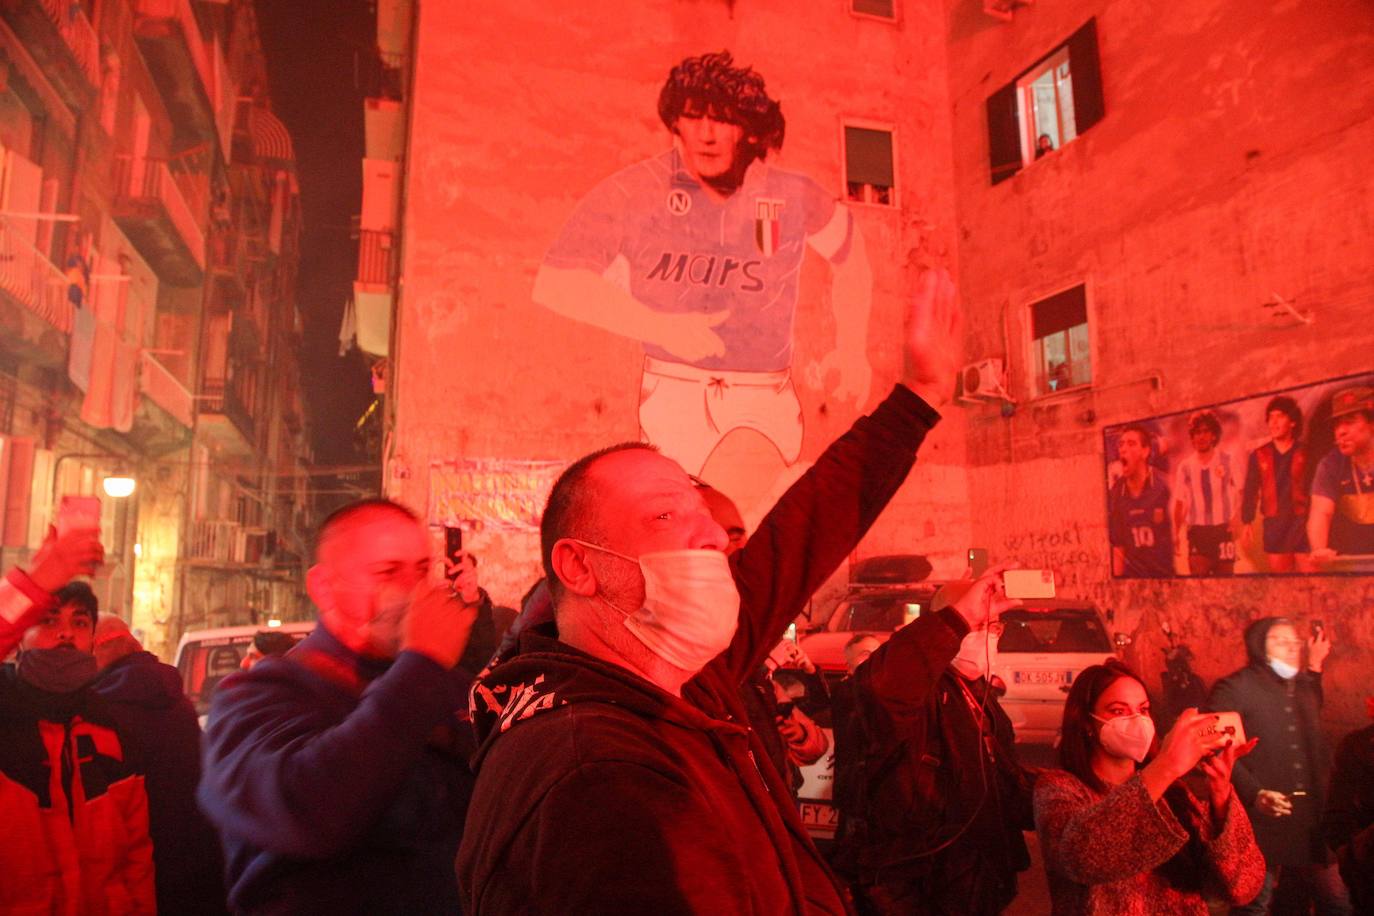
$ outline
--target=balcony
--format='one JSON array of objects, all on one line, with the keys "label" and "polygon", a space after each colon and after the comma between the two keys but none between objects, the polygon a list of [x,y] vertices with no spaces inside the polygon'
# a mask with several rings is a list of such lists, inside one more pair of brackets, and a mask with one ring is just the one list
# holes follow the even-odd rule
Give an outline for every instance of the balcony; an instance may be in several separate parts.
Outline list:
[{"label": "balcony", "polygon": [[143,350],[140,354],[140,390],[142,394],[135,409],[133,425],[127,436],[144,454],[161,455],[183,448],[190,442],[194,399],[191,393],[172,372],[150,353]]},{"label": "balcony", "polygon": [[270,558],[269,543],[269,532],[263,528],[246,526],[237,522],[216,520],[196,520],[192,524],[183,559],[189,565],[224,568],[257,567]]},{"label": "balcony", "polygon": [[390,287],[393,282],[393,270],[395,259],[394,236],[390,231],[364,230],[359,231],[359,252],[357,282],[364,284]]},{"label": "balcony", "polygon": [[0,217],[0,331],[6,347],[12,348],[28,361],[51,367],[64,366],[67,358],[68,342],[73,324],[73,306],[68,297],[69,281],[62,271],[42,254],[34,244],[33,222]]},{"label": "balcony", "polygon": [[208,141],[218,142],[211,56],[204,41],[189,0],[133,0],[135,37],[170,114],[178,135],[179,146]]},{"label": "balcony", "polygon": [[206,379],[203,383],[197,429],[205,438],[228,454],[237,457],[249,457],[254,453],[256,446],[255,421],[248,405],[249,373],[240,371],[230,379]]},{"label": "balcony", "polygon": [[250,265],[248,238],[243,232],[225,231],[211,237],[208,244],[209,268],[215,283],[215,292],[210,301],[210,307],[217,311],[227,311],[243,304],[248,290]]},{"label": "balcony", "polygon": [[175,180],[165,160],[138,158],[125,155],[115,158],[115,197],[112,215],[120,228],[162,279],[178,286],[193,286],[200,284],[205,268],[205,241],[200,218]]},{"label": "balcony", "polygon": [[87,108],[95,96],[101,78],[98,36],[81,7],[66,0],[0,0],[0,11],[35,62],[67,104],[78,111]]}]

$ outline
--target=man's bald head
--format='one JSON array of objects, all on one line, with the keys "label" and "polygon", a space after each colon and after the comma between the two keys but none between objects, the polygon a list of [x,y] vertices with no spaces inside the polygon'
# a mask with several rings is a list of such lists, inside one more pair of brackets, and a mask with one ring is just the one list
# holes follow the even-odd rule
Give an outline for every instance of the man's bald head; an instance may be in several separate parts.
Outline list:
[{"label": "man's bald head", "polygon": [[376,498],[357,501],[341,507],[326,517],[317,532],[315,547],[315,561],[325,562],[337,544],[345,542],[358,531],[379,518],[394,515],[416,524],[420,523],[419,516],[407,507],[387,499]]}]

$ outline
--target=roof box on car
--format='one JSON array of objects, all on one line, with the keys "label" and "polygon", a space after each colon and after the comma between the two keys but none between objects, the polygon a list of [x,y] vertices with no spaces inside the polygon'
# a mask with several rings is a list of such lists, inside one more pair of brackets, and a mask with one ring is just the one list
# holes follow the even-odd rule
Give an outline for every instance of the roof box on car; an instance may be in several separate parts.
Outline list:
[{"label": "roof box on car", "polygon": [[865,558],[850,565],[850,585],[886,585],[922,582],[934,571],[932,565],[924,555],[883,555]]}]

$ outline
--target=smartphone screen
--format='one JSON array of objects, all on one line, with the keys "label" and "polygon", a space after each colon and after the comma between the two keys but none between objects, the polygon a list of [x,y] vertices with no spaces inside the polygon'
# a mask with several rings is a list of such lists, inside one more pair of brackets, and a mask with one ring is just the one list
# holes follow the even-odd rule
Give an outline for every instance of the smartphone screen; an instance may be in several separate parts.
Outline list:
[{"label": "smartphone screen", "polygon": [[969,566],[971,570],[971,577],[976,579],[981,576],[986,571],[989,561],[988,549],[984,548],[969,548],[967,558]]}]

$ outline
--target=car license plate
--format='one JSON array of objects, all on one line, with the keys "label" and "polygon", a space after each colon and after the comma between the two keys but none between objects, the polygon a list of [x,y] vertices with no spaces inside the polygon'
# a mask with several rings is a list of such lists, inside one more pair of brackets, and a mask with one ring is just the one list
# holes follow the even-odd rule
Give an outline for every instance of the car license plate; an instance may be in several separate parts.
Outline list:
[{"label": "car license plate", "polygon": [[1038,685],[1070,685],[1073,675],[1072,670],[1064,669],[1058,670],[1039,670],[1025,671],[1017,670],[1013,672],[1013,682],[1017,684]]},{"label": "car license plate", "polygon": [[800,804],[800,814],[804,827],[814,835],[833,836],[838,826],[838,809],[832,804],[825,802],[817,802],[802,800]]}]

